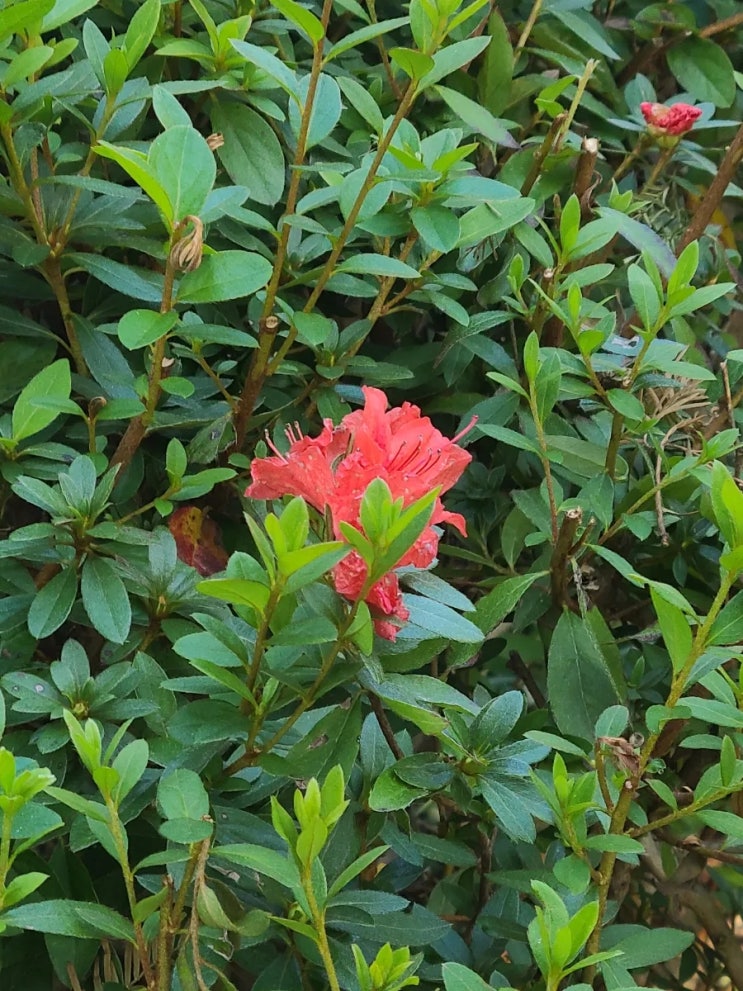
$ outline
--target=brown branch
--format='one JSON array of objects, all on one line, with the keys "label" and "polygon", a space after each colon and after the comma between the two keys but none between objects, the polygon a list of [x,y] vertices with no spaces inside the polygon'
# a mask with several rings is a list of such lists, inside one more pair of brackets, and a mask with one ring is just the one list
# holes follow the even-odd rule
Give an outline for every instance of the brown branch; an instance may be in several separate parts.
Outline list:
[{"label": "brown branch", "polygon": [[543,709],[547,707],[547,701],[530,669],[518,654],[512,651],[507,662],[507,667],[522,681],[538,708]]},{"label": "brown branch", "polygon": [[727,924],[725,910],[720,902],[709,892],[687,885],[678,885],[667,883],[658,885],[660,892],[675,899],[678,905],[690,911],[697,919],[688,919],[683,912],[677,913],[676,921],[692,932],[698,932],[700,922],[722,960],[735,988],[743,988],[743,952],[739,938]]},{"label": "brown branch", "polygon": [[372,692],[368,692],[367,695],[378,724],[382,733],[392,752],[397,760],[402,760],[405,756],[396,739],[380,699]]},{"label": "brown branch", "polygon": [[592,211],[590,201],[591,195],[597,183],[595,176],[595,169],[599,151],[599,143],[596,138],[584,137],[581,146],[581,152],[579,157],[574,180],[574,192],[580,202],[581,210],[581,220],[585,223],[590,217]]},{"label": "brown branch", "polygon": [[579,507],[567,510],[564,514],[550,564],[552,597],[554,604],[561,607],[567,603],[567,582],[568,578],[567,565],[577,532],[582,520],[582,511]]},{"label": "brown branch", "polygon": [[733,179],[738,166],[743,159],[743,125],[742,123],[728,148],[716,174],[698,206],[684,234],[674,250],[678,257],[687,245],[701,237],[724,196],[728,186]]}]

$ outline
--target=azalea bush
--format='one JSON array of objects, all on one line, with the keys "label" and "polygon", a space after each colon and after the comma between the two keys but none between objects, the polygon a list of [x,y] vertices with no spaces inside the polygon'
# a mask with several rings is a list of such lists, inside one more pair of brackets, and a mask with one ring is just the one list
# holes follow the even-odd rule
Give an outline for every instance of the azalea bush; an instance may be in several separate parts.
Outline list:
[{"label": "azalea bush", "polygon": [[450,991],[743,987],[739,925],[743,831],[743,497],[739,407],[743,398],[740,284],[743,17],[732,0],[679,4],[425,0],[14,0],[0,9],[0,149],[3,155],[0,338],[0,984],[14,991],[396,990],[413,986]]}]

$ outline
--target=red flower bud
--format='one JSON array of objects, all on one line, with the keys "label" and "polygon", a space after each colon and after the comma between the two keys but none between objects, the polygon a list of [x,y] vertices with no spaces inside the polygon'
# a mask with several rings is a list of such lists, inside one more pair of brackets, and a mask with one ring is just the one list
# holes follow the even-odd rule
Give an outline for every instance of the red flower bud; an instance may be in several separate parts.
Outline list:
[{"label": "red flower bud", "polygon": [[700,109],[685,103],[677,103],[671,106],[667,106],[657,103],[643,102],[640,106],[641,111],[647,123],[649,132],[655,137],[678,137],[690,131],[702,113]]}]

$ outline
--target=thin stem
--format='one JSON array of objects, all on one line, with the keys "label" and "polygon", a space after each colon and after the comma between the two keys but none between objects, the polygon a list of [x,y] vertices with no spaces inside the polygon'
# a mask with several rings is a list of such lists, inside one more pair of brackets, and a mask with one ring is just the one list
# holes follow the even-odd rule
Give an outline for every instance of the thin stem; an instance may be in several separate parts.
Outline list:
[{"label": "thin stem", "polygon": [[543,0],[535,0],[514,51],[514,64],[515,64],[526,45],[543,6]]},{"label": "thin stem", "polygon": [[670,161],[676,149],[676,145],[667,148],[663,148],[642,188],[641,193],[651,190],[656,182],[662,175],[666,167]]},{"label": "thin stem", "polygon": [[[144,411],[137,417],[131,420],[110,462],[111,465],[121,465],[122,469],[117,476],[117,481],[121,479],[132,460],[153,421],[160,396],[167,335],[163,335],[155,343],[152,349],[151,365],[148,378],[148,388]],[[181,230],[177,227],[171,237],[165,270],[160,313],[168,313],[173,307],[173,296],[176,271],[176,264],[173,258],[173,248],[181,237]]]},{"label": "thin stem", "polygon": [[345,645],[345,637],[354,622],[359,605],[366,593],[363,588],[360,596],[353,604],[338,631],[338,635],[313,682],[300,702],[291,714],[267,742],[257,751],[254,745],[267,713],[257,713],[254,721],[244,754],[236,759],[224,769],[224,775],[231,776],[246,767],[252,766],[260,755],[269,753],[289,731],[307,710],[314,704],[317,694],[332,668],[334,662]]},{"label": "thin stem", "polygon": [[550,463],[548,455],[548,447],[542,422],[536,405],[536,401],[532,388],[529,401],[540,450],[540,458],[545,476],[545,483],[547,490],[551,521],[551,530],[553,547],[557,548],[559,536],[558,514]]},{"label": "thin stem", "polygon": [[391,751],[397,760],[402,760],[405,756],[396,739],[381,701],[379,697],[372,692],[367,692],[371,707],[381,731]]},{"label": "thin stem", "polygon": [[541,174],[542,167],[561,131],[562,126],[567,117],[567,113],[560,113],[553,120],[541,144],[534,154],[534,160],[531,168],[521,188],[521,195],[527,196]]},{"label": "thin stem", "polygon": [[9,123],[0,123],[0,136],[3,142],[10,180],[14,190],[23,202],[27,219],[33,228],[37,241],[41,246],[48,243],[47,235],[40,218],[37,214],[31,191],[26,181],[21,163],[15,147],[13,131]]},{"label": "thin stem", "polygon": [[48,283],[55,294],[69,344],[71,354],[78,374],[87,376],[87,367],[74,323],[74,317],[71,307],[64,277],[61,270],[61,264],[57,257],[50,256],[43,264],[42,271]]},{"label": "thin stem", "polygon": [[109,814],[109,827],[121,869],[134,930],[138,953],[148,989],[154,990],[156,986],[148,949],[141,923],[136,920],[136,912],[137,900],[134,885],[134,876],[128,860],[127,847],[124,831],[116,805],[110,796],[105,796],[105,801]]},{"label": "thin stem", "polygon": [[281,597],[282,591],[282,585],[276,584],[271,589],[269,596],[257,634],[252,660],[247,679],[247,688],[253,693],[265,651],[270,630],[270,623],[275,609]]},{"label": "thin stem", "polygon": [[[248,421],[251,416],[264,381],[278,322],[269,327],[268,322],[273,314],[286,259],[291,228],[285,220],[295,212],[302,176],[301,167],[305,160],[310,124],[323,64],[322,41],[314,47],[307,92],[303,107],[284,211],[279,227],[280,233],[271,276],[268,284],[259,327],[259,347],[254,351],[234,419],[235,447],[238,451],[243,445]],[[321,21],[326,34],[332,8],[332,0],[324,0]]]},{"label": "thin stem", "polygon": [[2,830],[0,838],[0,905],[2,905],[2,901],[5,894],[7,876],[10,869],[11,861],[10,853],[11,837],[13,817],[5,812],[3,816]]},{"label": "thin stem", "polygon": [[554,146],[554,151],[559,152],[563,144],[574,117],[579,107],[588,83],[599,64],[598,60],[588,59],[583,73],[578,81],[575,94],[565,117],[560,127],[560,131]]},{"label": "thin stem", "polygon": [[344,225],[326,262],[315,286],[303,309],[304,312],[312,312],[327,283],[333,274],[338,260],[353,229],[364,202],[374,183],[378,169],[391,144],[396,132],[414,101],[417,94],[417,87],[411,81],[406,90],[389,127],[380,141],[364,182],[348,215]]},{"label": "thin stem", "polygon": [[204,979],[201,965],[202,963],[199,950],[199,918],[197,906],[197,898],[200,889],[206,886],[205,871],[211,842],[208,838],[199,844],[194,876],[194,896],[189,925],[189,936],[191,944],[194,973],[199,991],[209,991]]},{"label": "thin stem", "polygon": [[233,411],[237,408],[238,402],[227,390],[220,378],[201,353],[194,351],[194,357],[201,368],[207,374],[230,407]]},{"label": "thin stem", "polygon": [[550,568],[552,597],[554,604],[561,607],[566,604],[567,596],[567,563],[571,554],[578,528],[582,520],[582,511],[579,507],[565,511],[554,548]]},{"label": "thin stem", "polygon": [[[634,827],[627,832],[632,838],[638,838],[648,833],[666,826],[681,819],[694,814],[742,789],[743,783],[738,783],[735,787],[722,789],[706,794],[702,800],[695,802],[666,814],[641,826]],[[715,856],[721,851],[716,851],[710,856]],[[738,858],[740,862],[743,858]]]},{"label": "thin stem", "polygon": [[313,926],[318,938],[318,948],[328,980],[330,991],[340,991],[340,986],[330,948],[328,940],[325,922],[325,912],[319,908],[315,895],[311,875],[311,868],[307,868],[303,873],[302,884],[312,916]]},{"label": "thin stem", "polygon": [[[376,40],[377,46],[382,64],[389,83],[396,100],[400,100],[402,96],[402,92],[395,78],[389,58],[382,36],[379,36]],[[369,12],[371,23],[376,24],[378,21],[376,10],[375,0],[367,0],[367,5]]]},{"label": "thin stem", "polygon": [[157,942],[157,991],[169,991],[172,979],[170,961],[171,939],[170,929],[173,906],[173,879],[168,875],[163,882],[168,888],[164,903],[160,906],[160,913]]},{"label": "thin stem", "polygon": [[613,416],[611,433],[605,461],[605,469],[607,474],[612,481],[615,479],[617,459],[623,433],[624,420],[621,414],[615,412]]}]

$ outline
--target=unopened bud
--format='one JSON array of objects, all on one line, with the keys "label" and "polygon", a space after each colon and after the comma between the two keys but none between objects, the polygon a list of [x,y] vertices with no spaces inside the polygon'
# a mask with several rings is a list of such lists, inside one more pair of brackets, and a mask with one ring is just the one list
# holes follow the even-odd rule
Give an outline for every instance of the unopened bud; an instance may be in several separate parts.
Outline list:
[{"label": "unopened bud", "polygon": [[91,399],[88,404],[88,414],[91,419],[95,419],[107,404],[107,399],[103,396],[98,396]]}]

